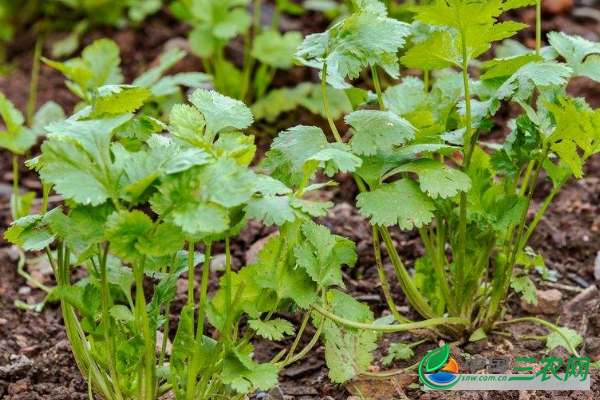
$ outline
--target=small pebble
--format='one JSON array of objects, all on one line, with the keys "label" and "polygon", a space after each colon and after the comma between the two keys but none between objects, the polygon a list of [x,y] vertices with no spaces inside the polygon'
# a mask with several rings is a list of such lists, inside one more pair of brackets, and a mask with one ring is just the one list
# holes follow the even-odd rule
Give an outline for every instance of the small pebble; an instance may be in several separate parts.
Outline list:
[{"label": "small pebble", "polygon": [[27,286],[23,286],[19,288],[18,293],[20,295],[25,296],[30,294],[32,289],[29,287]]}]

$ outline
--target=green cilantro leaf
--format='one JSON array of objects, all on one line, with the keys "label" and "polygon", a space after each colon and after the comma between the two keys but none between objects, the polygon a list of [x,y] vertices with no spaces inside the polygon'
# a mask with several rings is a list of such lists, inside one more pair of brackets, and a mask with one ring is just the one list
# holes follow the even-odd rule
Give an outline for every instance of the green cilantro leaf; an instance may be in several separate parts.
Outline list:
[{"label": "green cilantro leaf", "polygon": [[405,343],[392,343],[388,349],[388,354],[381,359],[382,365],[390,365],[392,362],[400,360],[408,361],[414,354],[413,350]]},{"label": "green cilantro leaf", "polygon": [[565,97],[557,98],[559,104],[545,103],[546,107],[553,115],[556,122],[556,126],[553,133],[548,138],[551,149],[572,169],[573,173],[577,178],[581,178],[583,174],[582,168],[583,160],[578,151],[578,146],[588,156],[596,151],[597,144],[599,140],[598,129],[600,122],[600,113],[596,112],[592,112],[586,109],[579,109],[575,100]]},{"label": "green cilantro leaf", "polygon": [[285,238],[278,236],[270,239],[259,253],[257,262],[254,266],[255,279],[258,285],[266,289],[271,289],[277,293],[278,298],[283,299],[291,299],[301,308],[306,309],[317,300],[316,286],[308,275],[305,270],[296,266],[287,253]]},{"label": "green cilantro leaf", "polygon": [[7,128],[7,132],[0,132],[0,148],[5,148],[15,154],[23,154],[29,150],[37,142],[36,133],[25,126],[25,119],[23,115],[14,105],[11,101],[7,99],[3,93],[0,93],[0,116]]},{"label": "green cilantro leaf", "polygon": [[307,36],[296,52],[297,59],[302,63],[308,66],[323,69],[323,64],[327,64],[327,75],[326,79],[329,84],[340,89],[349,86],[343,81],[346,77],[353,79],[358,77],[363,68],[370,66],[379,65],[392,77],[397,78],[399,74],[399,66],[396,54],[405,42],[405,37],[410,33],[409,24],[386,17],[379,7],[376,12],[368,6],[367,10],[357,12],[335,25],[326,32]]},{"label": "green cilantro leaf", "polygon": [[302,226],[302,230],[305,240],[296,244],[294,251],[297,261],[298,266],[306,270],[308,274],[319,286],[324,287],[335,285],[345,287],[343,281],[341,269],[342,265],[354,266],[357,260],[356,251],[354,243],[344,238],[331,234],[327,228],[321,225],[316,224],[311,221],[305,221]]},{"label": "green cilantro leaf", "polygon": [[548,37],[549,43],[556,51],[560,55],[565,59],[568,66],[572,68],[575,76],[584,76],[600,82],[600,73],[597,68],[600,66],[600,43],[590,41],[580,36],[571,36],[561,32],[549,32]]},{"label": "green cilantro leaf", "polygon": [[[572,329],[564,327],[557,328],[568,338],[568,341],[572,348],[576,349],[578,347],[583,343],[583,339],[581,335],[576,331]],[[563,337],[556,332],[552,331],[553,332],[548,335],[546,345],[549,351],[553,351],[556,347],[561,346],[565,348],[565,349],[569,349],[568,345]]]},{"label": "green cilantro leaf", "polygon": [[516,73],[521,67],[531,62],[539,62],[543,61],[543,58],[533,53],[529,53],[527,54],[519,55],[508,58],[504,58],[491,60],[485,63],[484,67],[486,71],[481,77],[482,80],[494,79],[504,77],[509,77]]},{"label": "green cilantro leaf", "polygon": [[436,198],[440,197],[444,199],[455,196],[459,191],[467,192],[471,187],[471,182],[469,177],[464,173],[432,159],[422,159],[409,163],[405,164],[393,170],[390,174],[405,172],[413,172],[418,174],[420,187],[422,191],[427,193],[432,198]]},{"label": "green cilantro leaf", "polygon": [[225,129],[242,129],[246,128],[252,124],[253,120],[252,114],[243,102],[222,95],[214,91],[203,90],[199,89],[194,92],[189,98],[190,102],[202,112],[206,123],[206,130],[205,134],[207,142],[212,142],[216,135],[221,131]]},{"label": "green cilantro leaf", "polygon": [[221,378],[224,383],[231,386],[237,392],[243,394],[249,392],[252,388],[256,388],[260,390],[267,390],[276,385],[278,381],[277,379],[278,371],[277,366],[270,363],[259,364],[253,363],[250,370],[239,361],[238,358],[230,355],[225,357],[223,363],[223,370],[221,374]]},{"label": "green cilantro leaf", "polygon": [[279,134],[275,139],[264,161],[264,166],[274,178],[279,180],[289,187],[299,186],[307,172],[312,174],[317,167],[324,167],[326,175],[331,176],[339,171],[346,172],[353,172],[361,163],[360,159],[349,152],[347,145],[339,143],[328,143],[323,131],[319,128],[299,125]]},{"label": "green cilantro leaf", "polygon": [[257,332],[256,334],[266,339],[278,341],[283,339],[285,335],[293,335],[295,331],[294,327],[289,321],[279,318],[263,321],[259,319],[254,319],[249,321],[248,324],[250,328]]},{"label": "green cilantro leaf", "polygon": [[406,66],[410,68],[415,68],[431,70],[444,69],[453,66],[459,66],[461,61],[461,56],[454,43],[456,39],[447,31],[442,31],[434,34],[427,40],[414,46],[401,58],[401,62]]},{"label": "green cilantro leaf", "polygon": [[526,275],[522,275],[522,276],[511,279],[511,286],[516,292],[521,293],[526,301],[531,304],[535,305],[539,304],[536,295],[536,287],[532,280]]},{"label": "green cilantro leaf", "polygon": [[[373,331],[353,330],[338,326],[327,318],[324,322],[323,334],[325,345],[325,356],[331,380],[336,383],[342,383],[357,376],[371,365],[373,358],[371,352],[377,348],[376,340],[378,335]],[[373,323],[373,315],[367,306],[358,302],[350,296],[333,289],[330,293],[332,300],[330,307],[340,317],[363,323]]]},{"label": "green cilantro leaf", "polygon": [[543,89],[550,86],[559,86],[565,84],[567,80],[572,74],[572,69],[563,64],[549,61],[541,62],[529,62],[520,68],[507,80],[502,85],[498,90],[497,97],[501,99],[513,98],[524,101],[531,97],[535,87]]},{"label": "green cilantro leaf", "polygon": [[302,42],[302,33],[293,31],[282,34],[275,30],[269,29],[261,32],[257,35],[254,41],[251,54],[255,58],[264,64],[280,69],[290,69],[293,64],[293,60],[296,49]]},{"label": "green cilantro leaf", "polygon": [[69,81],[67,81],[67,85],[72,92],[82,99],[87,100],[91,92],[104,85],[117,85],[123,83],[123,77],[119,67],[121,62],[119,46],[116,43],[108,39],[99,39],[94,42],[83,50],[81,58],[74,58],[63,63],[46,59],[43,59],[45,63],[63,73]]},{"label": "green cilantro leaf", "polygon": [[375,154],[379,150],[391,150],[394,146],[398,146],[415,137],[415,128],[404,119],[389,111],[365,110],[358,110],[346,116],[345,121],[355,129],[351,144],[354,153],[358,154],[371,155]]},{"label": "green cilantro leaf", "polygon": [[136,111],[143,106],[145,100],[151,96],[151,92],[147,89],[126,85],[109,85],[98,88],[97,94],[94,98],[92,106],[92,117],[107,114],[122,114]]},{"label": "green cilantro leaf", "polygon": [[274,224],[280,226],[287,222],[293,222],[296,218],[296,216],[290,202],[290,197],[286,196],[265,195],[261,197],[251,199],[245,209],[248,217],[257,219],[262,221],[266,226],[270,226]]},{"label": "green cilantro leaf", "polygon": [[373,191],[362,193],[357,197],[357,205],[362,215],[370,219],[372,224],[390,226],[397,223],[400,229],[411,229],[415,227],[419,228],[431,221],[434,216],[432,212],[435,208],[433,203],[419,188],[417,183],[408,178],[405,178],[394,182],[383,184]]},{"label": "green cilantro leaf", "polygon": [[118,256],[127,261],[135,261],[140,259],[142,255],[137,247],[138,242],[144,241],[152,228],[153,224],[151,219],[145,214],[137,209],[132,211],[122,211],[113,213],[107,220],[106,227],[105,237],[111,244],[111,250]]}]

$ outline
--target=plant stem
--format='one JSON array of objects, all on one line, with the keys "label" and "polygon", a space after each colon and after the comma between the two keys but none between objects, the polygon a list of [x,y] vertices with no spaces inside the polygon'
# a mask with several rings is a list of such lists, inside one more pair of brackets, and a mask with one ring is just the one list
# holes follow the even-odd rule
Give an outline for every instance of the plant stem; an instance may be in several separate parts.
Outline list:
[{"label": "plant stem", "polygon": [[375,65],[371,67],[372,74],[374,87],[376,91],[378,101],[381,111],[385,111],[386,108],[384,102],[382,94],[380,82],[378,74],[377,68]]},{"label": "plant stem", "polygon": [[379,239],[379,235],[376,227],[372,225],[372,233],[374,245],[374,251],[376,262],[377,270],[383,293],[389,308],[398,323],[405,323],[410,322],[407,318],[403,317],[399,312],[391,294],[389,287],[388,281],[385,274],[382,261],[380,243]]},{"label": "plant stem", "polygon": [[[311,313],[307,311],[302,321],[299,329],[294,341],[291,346],[285,360],[283,361],[283,365],[284,364],[292,358],[297,347],[303,334],[308,322],[310,318]],[[273,359],[272,362],[274,361]]]},{"label": "plant stem", "polygon": [[511,320],[496,322],[493,327],[511,324],[522,323],[528,323],[526,322],[535,323],[544,326],[552,330],[558,334],[565,342],[567,346],[567,350],[577,357],[579,357],[577,350],[573,347],[569,339],[565,333],[561,329],[555,325],[545,320],[539,318],[533,317],[524,317]]},{"label": "plant stem", "polygon": [[541,4],[542,0],[538,0],[536,4],[536,54],[539,56],[541,52],[541,33],[542,29],[541,8]]},{"label": "plant stem", "polygon": [[232,294],[231,263],[230,238],[230,237],[226,235],[225,240],[225,263],[226,271],[225,271],[227,290],[227,306],[229,310],[231,307],[232,297],[231,299]]},{"label": "plant stem", "polygon": [[195,243],[191,239],[188,243],[188,305],[193,306],[195,305],[194,292],[194,280],[195,274],[194,272],[195,268],[194,261]]},{"label": "plant stem", "polygon": [[199,306],[196,337],[200,339],[196,341],[200,346],[203,341],[204,324],[204,320],[206,315],[206,308],[208,283],[210,270],[211,256],[212,242],[205,242],[205,258],[202,272],[201,289],[199,302]]},{"label": "plant stem", "polygon": [[[455,299],[458,309],[462,310],[463,291],[464,279],[464,272],[466,253],[466,244],[467,238],[466,231],[467,219],[466,215],[467,211],[467,197],[466,192],[462,191],[460,195],[459,206],[459,219],[458,248],[455,293]],[[463,56],[462,72],[465,97],[466,112],[464,141],[463,148],[463,154],[464,160],[462,168],[463,172],[466,172],[468,165],[468,160],[470,152],[472,128],[472,115],[468,68],[469,61],[467,55],[466,36],[464,30],[462,33],[462,58]]]},{"label": "plant stem", "polygon": [[312,307],[313,309],[327,318],[337,323],[350,328],[373,331],[380,332],[400,332],[429,327],[443,325],[468,325],[470,321],[467,318],[455,317],[433,318],[422,321],[396,325],[385,325],[367,324],[349,320],[338,316],[332,313],[318,305],[314,304]]},{"label": "plant stem", "polygon": [[531,224],[529,225],[524,238],[523,239],[523,244],[526,245],[538,224],[550,205],[554,198],[558,193],[566,181],[564,181],[553,188],[551,192],[545,200],[536,214]]},{"label": "plant stem", "polygon": [[[431,241],[424,229],[418,229],[420,236],[425,248],[431,259],[434,266],[435,276],[437,281],[441,288],[443,298],[445,302],[449,309],[454,309],[454,303],[444,268],[446,268],[442,261],[438,260],[437,254]],[[443,307],[442,310],[443,313]]]},{"label": "plant stem", "polygon": [[391,261],[396,273],[401,288],[412,306],[425,318],[433,318],[437,317],[425,299],[418,290],[401,260],[395,248],[389,231],[384,227],[378,227],[383,239]]},{"label": "plant stem", "polygon": [[53,185],[42,182],[43,194],[42,205],[41,212],[42,214],[46,214],[48,210],[48,208],[49,194],[52,188],[52,186]]},{"label": "plant stem", "polygon": [[43,47],[44,40],[44,36],[40,35],[37,40],[34,50],[32,71],[30,84],[29,91],[29,95],[26,107],[26,118],[29,126],[31,127],[33,123],[33,119],[35,111],[37,100],[37,95],[39,76],[41,60],[41,55]]},{"label": "plant stem", "polygon": [[187,388],[187,399],[192,400],[195,398],[196,380],[196,368],[199,363],[200,351],[203,341],[204,321],[206,313],[206,299],[210,267],[212,243],[210,242],[205,242],[205,255],[202,272],[201,285],[201,290],[199,302],[198,318],[195,336],[195,347],[190,366],[190,372],[188,373]]},{"label": "plant stem", "polygon": [[430,80],[430,71],[428,70],[424,70],[424,89],[425,93],[427,93],[429,92]]},{"label": "plant stem", "polygon": [[544,144],[542,147],[542,156],[538,162],[535,172],[533,181],[531,183],[525,205],[516,234],[516,240],[512,249],[510,251],[511,244],[507,244],[507,249],[510,253],[510,257],[500,278],[500,288],[494,291],[488,311],[488,318],[493,318],[497,311],[501,300],[507,296],[510,282],[517,256],[525,245],[522,243],[523,231],[526,221],[528,212],[544,161],[548,154]]},{"label": "plant stem", "polygon": [[328,122],[333,135],[336,141],[340,143],[344,143],[335,124],[331,115],[330,107],[328,99],[326,78],[327,80],[327,64],[325,61],[323,65],[321,84],[322,90],[323,103],[325,112]]},{"label": "plant stem", "polygon": [[110,293],[107,276],[107,262],[109,245],[107,242],[101,254],[100,265],[100,277],[101,296],[102,320],[104,327],[103,332],[107,347],[108,357],[108,364],[110,373],[117,398],[122,398],[119,377],[116,369],[115,346],[115,338],[112,331],[112,323],[109,312],[111,305]]},{"label": "plant stem", "polygon": [[[402,262],[394,246],[387,227],[381,226],[379,228],[391,261],[394,267],[400,286],[407,297],[411,305],[425,318],[432,318],[436,317],[425,299],[418,290],[415,285]],[[331,130],[335,140],[339,143],[344,143],[339,133],[331,115],[327,93],[327,86],[326,82],[327,70],[327,63],[324,62],[321,82],[323,102],[326,116]],[[353,174],[355,181],[360,192],[367,192],[368,190],[365,184],[357,174]]]},{"label": "plant stem", "polygon": [[143,283],[145,259],[142,260],[134,271],[135,282],[136,286],[136,298],[135,303],[138,323],[141,325],[141,329],[146,349],[145,350],[144,382],[145,386],[144,397],[147,400],[153,400],[154,396],[155,382],[155,342],[150,331],[146,302],[144,294]]},{"label": "plant stem", "polygon": [[19,176],[18,159],[18,155],[13,154],[12,160],[13,176],[13,188],[14,210],[14,220],[18,219],[20,216],[20,206],[19,183]]},{"label": "plant stem", "polygon": [[321,318],[316,332],[311,340],[299,353],[287,360],[283,363],[282,368],[295,362],[303,358],[314,347],[321,335],[323,329],[325,316],[321,316]]},{"label": "plant stem", "polygon": [[533,169],[535,165],[535,161],[534,160],[530,160],[530,162],[529,162],[519,190],[519,196],[524,196],[526,192]]},{"label": "plant stem", "polygon": [[253,7],[253,32],[254,38],[260,32],[261,28],[261,14],[262,0],[254,0]]}]

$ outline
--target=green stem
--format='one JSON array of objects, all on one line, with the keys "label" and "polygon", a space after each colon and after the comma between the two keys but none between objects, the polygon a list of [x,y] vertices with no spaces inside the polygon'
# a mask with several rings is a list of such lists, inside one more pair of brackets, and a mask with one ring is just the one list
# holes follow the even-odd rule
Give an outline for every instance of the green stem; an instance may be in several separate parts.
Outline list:
[{"label": "green stem", "polygon": [[524,196],[526,192],[533,169],[535,165],[535,161],[531,160],[528,164],[519,192],[519,196]]},{"label": "green stem", "polygon": [[412,306],[425,318],[435,318],[437,317],[425,299],[418,290],[401,260],[395,248],[389,231],[384,227],[378,227],[383,239],[391,261],[396,273],[400,285],[404,293]]},{"label": "green stem", "polygon": [[[233,321],[236,315],[234,311],[238,308],[241,297],[245,287],[245,283],[243,281],[237,288],[234,301],[233,300],[232,307],[228,313],[224,324],[223,329],[214,349],[210,355],[208,360],[205,365],[207,365],[207,369],[204,373],[199,385],[199,394],[198,399],[202,399],[213,398],[209,396],[205,396],[211,378],[217,369],[222,363],[222,356],[219,357],[225,341],[229,341],[230,331],[234,325]],[[199,348],[197,345],[194,356],[199,355]],[[194,364],[194,360],[192,360],[192,366],[195,371],[197,368],[197,364]]]},{"label": "green stem", "polygon": [[[462,304],[464,284],[464,274],[466,253],[467,231],[466,227],[467,223],[467,196],[465,192],[461,192],[459,203],[459,221],[458,246],[456,275],[455,298],[458,309],[462,309]],[[465,32],[461,32],[462,36],[462,54],[463,60],[462,69],[463,83],[465,95],[466,114],[463,153],[464,160],[463,165],[463,172],[466,172],[468,165],[468,159],[470,152],[472,128],[472,117],[471,100],[469,82],[467,50]]]},{"label": "green stem", "polygon": [[372,233],[374,245],[374,250],[377,270],[383,293],[389,308],[396,320],[400,323],[405,323],[410,322],[407,318],[403,317],[399,312],[390,292],[388,281],[385,274],[382,261],[380,243],[379,239],[379,235],[375,226],[372,226]]},{"label": "green stem", "polygon": [[253,7],[253,32],[254,38],[260,32],[261,28],[261,14],[262,0],[254,0]]},{"label": "green stem", "polygon": [[424,70],[424,89],[425,93],[427,93],[429,92],[430,80],[430,71],[428,70]]},{"label": "green stem", "polygon": [[550,329],[557,333],[564,341],[567,346],[568,351],[577,357],[580,357],[577,351],[572,345],[572,344],[567,336],[560,328],[553,324],[545,320],[539,318],[533,317],[523,317],[511,320],[505,321],[501,321],[494,324],[494,327],[511,324],[522,323],[535,323],[541,325]]},{"label": "green stem", "polygon": [[149,400],[154,399],[154,390],[156,386],[155,377],[155,370],[156,366],[155,361],[155,343],[150,328],[147,311],[147,306],[143,286],[144,268],[145,260],[142,260],[140,264],[135,268],[134,272],[136,288],[136,298],[135,303],[137,315],[137,320],[140,325],[145,344],[144,367],[144,382],[145,386],[144,399]]},{"label": "green stem", "polygon": [[18,155],[13,154],[12,160],[13,176],[13,189],[14,217],[15,220],[20,217],[20,206],[19,183],[19,172],[18,159]]},{"label": "green stem", "polygon": [[281,9],[279,5],[279,1],[277,1],[275,6],[271,25],[272,29],[278,31],[279,29],[279,24],[281,16]]},{"label": "green stem", "polygon": [[310,342],[297,354],[284,362],[282,368],[286,366],[296,362],[306,356],[312,349],[316,344],[321,335],[324,325],[324,320],[325,316],[321,316],[318,326],[317,330]]},{"label": "green stem", "polygon": [[207,293],[210,269],[211,257],[212,242],[205,242],[205,258],[202,272],[201,289],[199,302],[199,306],[196,336],[198,345],[201,345],[203,340],[204,326],[204,321],[206,314]]},{"label": "green stem", "polygon": [[199,303],[198,318],[195,336],[195,347],[191,362],[191,366],[190,370],[194,372],[188,373],[187,387],[186,391],[188,400],[193,400],[195,397],[196,382],[196,377],[195,373],[196,369],[199,364],[199,358],[201,354],[200,350],[203,342],[204,321],[206,314],[206,299],[210,269],[212,242],[205,242],[205,255],[202,272],[201,285],[201,290]]},{"label": "green stem", "polygon": [[[291,346],[287,356],[283,363],[284,364],[292,358],[297,347],[305,330],[311,314],[310,312],[306,312],[294,341]],[[276,362],[276,360],[272,360],[272,362]]]},{"label": "green stem", "polygon": [[327,82],[326,84],[327,76],[327,64],[325,61],[323,65],[321,84],[322,90],[323,103],[326,116],[331,130],[334,137],[337,142],[342,143],[343,141],[336,126],[331,114],[327,91]]},{"label": "green stem", "polygon": [[225,238],[225,265],[226,269],[225,273],[227,289],[227,306],[230,310],[232,300],[231,296],[232,294],[231,261],[230,238],[231,237],[227,236]]},{"label": "green stem", "polygon": [[378,102],[381,110],[383,111],[386,109],[383,98],[380,82],[377,68],[375,65],[371,67],[372,74],[374,87],[376,91]]},{"label": "green stem", "polygon": [[195,243],[191,239],[188,243],[188,305],[193,306],[195,305],[194,292],[194,283],[195,273],[194,274],[195,267],[194,263]]},{"label": "green stem", "polygon": [[[543,162],[546,158],[548,154],[543,144],[542,156],[540,159],[536,168],[533,181],[531,183],[525,205],[516,234],[516,241],[515,241],[511,251],[509,250],[510,257],[500,278],[500,286],[499,290],[495,290],[491,300],[489,309],[488,310],[488,319],[493,318],[499,307],[500,301],[506,297],[508,293],[508,289],[517,256],[524,246],[522,241],[523,231],[526,221],[528,212],[535,189],[537,185]],[[507,249],[510,249],[511,245],[509,242]]]},{"label": "green stem", "polygon": [[541,52],[541,35],[542,27],[541,8],[541,4],[542,0],[538,0],[536,4],[536,54],[539,56]]},{"label": "green stem", "polygon": [[48,207],[49,195],[53,185],[42,182],[43,193],[42,206],[41,210],[42,214],[46,214],[48,210]]},{"label": "green stem", "polygon": [[563,181],[554,187],[551,192],[545,200],[536,214],[531,224],[529,225],[524,238],[523,239],[523,243],[525,246],[528,242],[531,236],[535,230],[541,219],[547,210],[554,198],[558,193],[566,181]]},{"label": "green stem", "polygon": [[122,398],[120,387],[120,380],[116,369],[115,342],[115,336],[112,330],[112,323],[109,312],[111,305],[111,300],[108,280],[107,277],[107,262],[109,245],[107,242],[101,254],[100,265],[100,271],[101,303],[102,320],[104,327],[103,331],[108,353],[108,365],[111,377],[117,398]]},{"label": "green stem", "polygon": [[[17,271],[19,275],[26,279],[27,282],[33,284],[38,288],[42,290],[47,293],[50,293],[52,289],[33,277],[25,270],[26,258],[25,254],[21,248],[17,247],[17,251],[19,255],[19,260],[17,266]],[[55,270],[53,267],[53,271]]]},{"label": "green stem", "polygon": [[432,318],[427,320],[397,325],[381,325],[360,323],[340,317],[332,313],[318,305],[314,304],[312,307],[313,309],[327,318],[339,324],[350,328],[373,331],[380,332],[401,332],[435,326],[446,325],[468,325],[470,321],[466,318],[454,317]]},{"label": "green stem", "polygon": [[[436,280],[441,288],[443,298],[445,303],[449,309],[454,309],[454,303],[448,282],[445,270],[444,271],[445,265],[438,258],[437,253],[427,233],[423,228],[418,229],[423,244],[433,263]],[[443,246],[443,244],[438,244],[439,246]],[[454,315],[454,312],[450,313]]]},{"label": "green stem", "polygon": [[26,107],[26,113],[28,125],[31,127],[33,125],[33,121],[37,99],[37,95],[39,76],[41,60],[41,55],[43,47],[44,40],[44,36],[40,35],[37,40],[34,51],[32,71],[29,91],[29,95]]}]

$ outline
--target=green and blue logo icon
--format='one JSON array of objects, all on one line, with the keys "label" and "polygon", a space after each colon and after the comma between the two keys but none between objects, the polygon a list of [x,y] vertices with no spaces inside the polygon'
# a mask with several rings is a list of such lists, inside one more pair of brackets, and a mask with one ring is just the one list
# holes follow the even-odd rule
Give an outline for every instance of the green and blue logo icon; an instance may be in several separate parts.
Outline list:
[{"label": "green and blue logo icon", "polygon": [[[458,364],[454,358],[450,357],[450,349],[448,344],[446,344],[442,347],[430,352],[423,358],[419,364],[418,371],[421,381],[426,385],[433,389],[447,389],[455,385],[459,380],[459,369]],[[443,366],[440,372],[433,372],[440,369]]]}]

